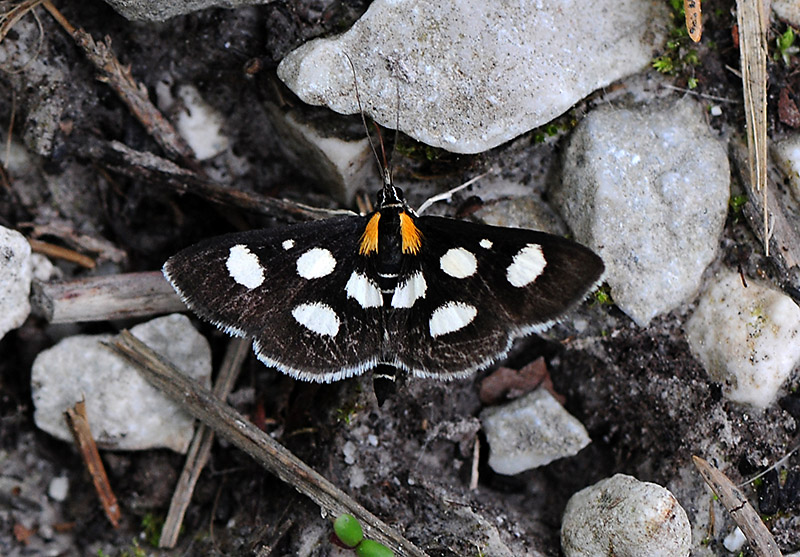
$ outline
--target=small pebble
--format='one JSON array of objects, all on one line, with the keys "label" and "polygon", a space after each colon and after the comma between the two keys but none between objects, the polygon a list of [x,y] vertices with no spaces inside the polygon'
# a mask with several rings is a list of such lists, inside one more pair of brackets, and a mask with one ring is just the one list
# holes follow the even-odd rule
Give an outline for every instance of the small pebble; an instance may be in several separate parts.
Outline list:
[{"label": "small pebble", "polygon": [[739,527],[735,527],[723,540],[723,544],[726,549],[732,553],[739,552],[746,542],[746,539]]},{"label": "small pebble", "polygon": [[56,501],[63,502],[67,496],[69,488],[69,479],[65,476],[60,476],[52,479],[49,484],[48,489],[48,493],[49,497]]},{"label": "small pebble", "polygon": [[482,411],[480,418],[490,447],[489,466],[499,474],[512,475],[550,463],[554,460],[576,454],[590,442],[588,434],[582,424],[570,414],[545,389],[538,389],[505,405],[491,407]]}]

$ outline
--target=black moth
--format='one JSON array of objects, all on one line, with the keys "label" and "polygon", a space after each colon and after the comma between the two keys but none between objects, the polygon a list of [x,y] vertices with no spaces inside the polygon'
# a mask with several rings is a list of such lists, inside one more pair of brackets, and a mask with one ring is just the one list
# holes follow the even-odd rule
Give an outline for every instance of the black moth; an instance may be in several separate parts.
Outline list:
[{"label": "black moth", "polygon": [[303,381],[330,382],[357,375],[386,364],[418,377],[449,379],[466,376],[504,357],[515,338],[543,330],[580,301],[597,284],[605,269],[602,260],[587,247],[557,236],[531,230],[490,226],[435,216],[418,216],[408,205],[386,171],[383,188],[377,196],[377,210],[365,216],[342,216],[320,221],[214,237],[182,251],[167,260],[162,271],[189,308],[231,334],[253,338],[254,352],[262,362]]}]

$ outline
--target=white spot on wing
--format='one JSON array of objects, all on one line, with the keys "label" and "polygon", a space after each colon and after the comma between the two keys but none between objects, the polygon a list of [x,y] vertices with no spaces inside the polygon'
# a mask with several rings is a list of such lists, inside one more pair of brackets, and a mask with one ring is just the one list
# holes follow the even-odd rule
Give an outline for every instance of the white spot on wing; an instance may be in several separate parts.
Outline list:
[{"label": "white spot on wing", "polygon": [[477,309],[472,305],[460,302],[448,302],[435,310],[432,315],[429,322],[430,336],[435,337],[460,330],[472,322],[477,314]]},{"label": "white spot on wing", "polygon": [[297,259],[297,271],[300,276],[307,279],[321,278],[330,274],[334,269],[336,265],[336,261],[329,250],[322,248],[312,248]]},{"label": "white spot on wing", "polygon": [[340,324],[339,318],[331,307],[322,303],[316,302],[308,304],[300,304],[292,310],[292,314],[296,321],[310,330],[320,335],[335,337],[338,332]]},{"label": "white spot on wing", "polygon": [[473,275],[476,271],[477,267],[477,260],[473,254],[463,248],[454,248],[447,251],[440,259],[440,265],[442,270],[447,274],[455,278],[466,278]]},{"label": "white spot on wing", "polygon": [[412,307],[416,300],[424,298],[426,292],[427,286],[425,279],[421,272],[418,271],[413,274],[400,286],[394,292],[391,302],[391,306],[397,308],[408,308]]},{"label": "white spot on wing", "polygon": [[519,251],[514,257],[507,270],[507,279],[514,287],[523,287],[534,282],[543,272],[547,264],[540,245],[536,244],[528,244]]},{"label": "white spot on wing", "polygon": [[362,308],[378,307],[382,306],[383,299],[380,289],[375,283],[365,276],[354,271],[351,275],[347,283],[345,288],[348,298],[353,298],[360,304]]},{"label": "white spot on wing", "polygon": [[283,249],[288,251],[289,249],[293,248],[295,244],[293,239],[288,239],[283,242],[282,243],[282,247]]},{"label": "white spot on wing", "polygon": [[229,255],[226,261],[226,265],[229,275],[235,282],[244,286],[249,289],[253,289],[261,285],[264,281],[264,270],[259,261],[258,257],[253,253],[244,245],[239,244],[230,248]]},{"label": "white spot on wing", "polygon": [[485,249],[489,249],[493,246],[493,242],[490,240],[486,239],[482,239],[479,243],[480,246]]}]

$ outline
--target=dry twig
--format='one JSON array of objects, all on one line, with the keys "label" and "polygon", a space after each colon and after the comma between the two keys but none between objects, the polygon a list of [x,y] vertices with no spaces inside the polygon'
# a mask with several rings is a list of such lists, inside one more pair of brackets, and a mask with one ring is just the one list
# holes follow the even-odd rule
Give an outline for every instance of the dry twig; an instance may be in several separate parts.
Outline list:
[{"label": "dry twig", "polygon": [[769,257],[769,218],[767,198],[767,101],[766,93],[767,83],[766,61],[767,57],[766,35],[769,19],[762,0],[737,0],[737,20],[739,32],[739,42],[747,131],[748,159],[751,183],[755,186],[756,191],[761,192],[763,197],[763,238],[765,253]]},{"label": "dry twig", "polygon": [[96,266],[94,259],[79,253],[74,250],[38,240],[34,239],[27,239],[33,251],[51,257],[60,259],[74,263],[85,268],[91,269]]},{"label": "dry twig", "polygon": [[[188,451],[185,464],[172,497],[168,514],[164,524],[159,542],[159,547],[168,548],[173,548],[176,544],[185,513],[190,502],[197,481],[209,457],[214,438],[214,431],[204,424],[200,424],[195,432],[192,442]],[[244,339],[237,338],[230,341],[216,381],[213,388],[213,395],[219,399],[224,401],[230,393],[240,372],[242,363],[250,350],[250,343]]]},{"label": "dry twig", "polygon": [[386,545],[398,554],[411,557],[425,557],[425,553],[295,456],[283,446],[249,422],[240,414],[227,405],[221,402],[208,391],[182,375],[171,365],[128,332],[124,331],[109,345],[139,369],[148,381],[178,403],[184,409],[205,423],[219,434],[248,454],[267,469],[318,504],[327,516],[334,517],[344,513],[353,514],[365,527],[367,536]]},{"label": "dry twig", "polygon": [[166,313],[186,311],[186,307],[159,271],[91,277],[73,280],[43,283],[34,281],[32,288],[31,303],[34,313],[43,317],[51,323],[64,323],[107,320]]},{"label": "dry twig", "polygon": [[717,496],[722,504],[728,511],[745,536],[753,552],[759,557],[781,557],[781,553],[773,537],[760,518],[758,514],[740,490],[723,473],[703,459],[697,456],[692,456],[693,461],[705,481]]},{"label": "dry twig", "polygon": [[[768,174],[765,186],[759,195],[750,179],[750,173],[746,171],[746,154],[743,146],[734,142],[731,149],[733,165],[738,171],[740,181],[748,196],[748,202],[744,205],[743,212],[752,230],[764,244],[770,246],[771,259],[777,271],[777,276],[782,288],[799,301],[798,292],[799,285],[797,281],[800,274],[800,225],[785,209],[778,183],[781,178],[774,173]],[[769,229],[762,229],[758,223],[764,214],[770,214]]]},{"label": "dry twig", "polygon": [[220,184],[179,166],[170,161],[147,152],[136,151],[117,141],[106,142],[96,142],[90,146],[86,154],[111,170],[136,179],[144,183],[164,185],[180,193],[191,193],[205,198],[222,206],[231,206],[262,214],[279,213],[284,216],[288,214],[300,219],[309,220],[331,217],[335,215],[354,214],[350,211],[322,209],[291,201],[233,189]]},{"label": "dry twig", "polygon": [[76,402],[75,407],[68,409],[65,413],[65,419],[75,441],[76,446],[96,489],[106,515],[114,528],[118,528],[121,515],[120,509],[110,484],[90,429],[84,401]]}]

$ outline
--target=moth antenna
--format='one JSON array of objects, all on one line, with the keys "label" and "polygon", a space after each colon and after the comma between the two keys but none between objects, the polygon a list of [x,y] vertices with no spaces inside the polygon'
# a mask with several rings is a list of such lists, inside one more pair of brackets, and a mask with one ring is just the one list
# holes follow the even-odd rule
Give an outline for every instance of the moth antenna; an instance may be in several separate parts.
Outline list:
[{"label": "moth antenna", "polygon": [[393,179],[393,171],[394,155],[396,152],[396,148],[399,136],[399,126],[400,104],[399,81],[396,84],[396,123],[394,137],[392,147],[392,151],[389,157],[388,170],[388,177],[391,182]]},{"label": "moth antenna", "polygon": [[381,161],[372,138],[367,124],[365,115],[360,98],[360,95],[357,82],[357,76],[354,64],[349,55],[345,51],[344,55],[350,65],[353,76],[353,81],[356,98],[364,129],[372,151],[378,165],[383,170],[387,167],[381,164]]}]

